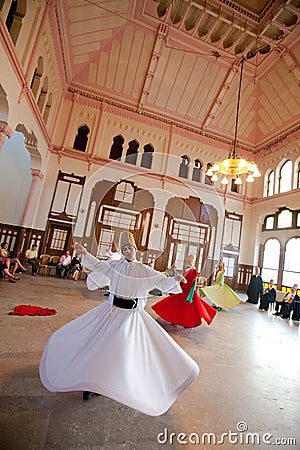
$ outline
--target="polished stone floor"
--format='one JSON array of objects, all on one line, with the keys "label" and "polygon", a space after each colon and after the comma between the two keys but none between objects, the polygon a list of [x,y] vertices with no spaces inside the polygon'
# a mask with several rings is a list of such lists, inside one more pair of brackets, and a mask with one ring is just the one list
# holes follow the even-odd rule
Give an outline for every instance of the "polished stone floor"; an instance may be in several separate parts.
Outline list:
[{"label": "polished stone floor", "polygon": [[[158,417],[147,416],[105,397],[94,397],[88,401],[83,401],[81,392],[53,394],[44,389],[39,380],[38,367],[43,348],[50,335],[58,328],[106,299],[100,291],[87,291],[84,281],[60,280],[52,276],[39,275],[34,277],[26,273],[21,275],[21,280],[15,284],[0,279],[1,312],[0,319],[0,381],[1,385],[0,404],[0,450],[112,450],[203,449],[213,448],[234,449],[268,449],[273,448],[300,449],[300,341],[299,324],[276,317],[266,312],[260,312],[255,305],[243,303],[233,310],[220,310],[211,326],[203,325],[194,329],[184,329],[159,320],[160,325],[199,363],[201,370],[199,377],[179,398],[166,414]],[[57,309],[57,316],[15,316],[7,314],[18,304],[27,304]],[[147,310],[153,317],[158,318],[149,307],[161,297],[149,297]]]}]

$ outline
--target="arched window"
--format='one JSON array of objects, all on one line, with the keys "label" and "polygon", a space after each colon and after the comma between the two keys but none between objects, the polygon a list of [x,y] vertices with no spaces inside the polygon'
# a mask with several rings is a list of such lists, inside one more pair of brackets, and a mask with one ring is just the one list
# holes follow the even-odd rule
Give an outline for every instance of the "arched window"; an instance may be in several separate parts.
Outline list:
[{"label": "arched window", "polygon": [[74,143],[73,147],[76,151],[77,150],[85,152],[87,146],[88,140],[88,135],[90,131],[89,127],[88,127],[85,125],[78,128],[76,137]]},{"label": "arched window", "polygon": [[42,113],[46,100],[46,98],[48,90],[48,77],[45,77],[38,100],[37,104],[40,111]]},{"label": "arched window", "polygon": [[44,58],[40,57],[38,59],[38,64],[34,72],[34,74],[30,86],[34,96],[36,97],[37,94],[40,86],[41,79],[43,72],[43,59]]},{"label": "arched window", "polygon": [[293,171],[292,162],[293,161],[287,160],[282,166],[279,172],[279,193],[287,192],[291,190],[292,188],[292,182],[293,176],[292,169]]},{"label": "arched window", "polygon": [[149,168],[149,170],[152,166],[153,153],[154,151],[153,147],[149,144],[148,144],[144,146],[144,152],[142,155],[141,163],[141,167]]},{"label": "arched window", "polygon": [[266,196],[272,196],[274,193],[274,171],[272,170],[269,174],[267,180],[267,187]]},{"label": "arched window", "polygon": [[13,0],[10,7],[6,21],[6,26],[9,32],[11,37],[14,44],[16,44],[22,25],[22,21],[26,13],[26,1],[22,0]]},{"label": "arched window", "polygon": [[200,182],[200,178],[202,165],[199,159],[196,159],[194,162],[194,164],[192,176],[192,180],[198,182]]},{"label": "arched window", "polygon": [[285,209],[279,213],[278,216],[278,228],[291,228],[292,226],[292,222],[293,216],[292,212],[287,209]]},{"label": "arched window", "polygon": [[300,264],[300,257],[299,259],[300,251],[300,238],[296,237],[291,239],[287,242],[285,251],[284,260],[284,265],[282,285],[290,287],[294,284],[299,282]]},{"label": "arched window", "polygon": [[300,188],[300,161],[298,164],[296,178],[297,182],[296,180],[296,188]]},{"label": "arched window", "polygon": [[120,135],[113,137],[113,143],[111,147],[110,152],[109,158],[115,160],[121,160],[123,150],[124,138]]},{"label": "arched window", "polygon": [[[213,182],[211,180],[211,176],[207,176],[205,173],[205,184],[212,185],[213,185]],[[210,163],[207,164],[206,172],[210,169],[212,168],[212,164]]]},{"label": "arched window", "polygon": [[179,170],[179,177],[186,178],[186,179],[188,178],[189,162],[189,158],[185,155],[184,154],[181,158],[181,162]]},{"label": "arched window", "polygon": [[137,158],[139,145],[137,141],[136,140],[132,140],[134,141],[129,142],[127,151],[126,153],[125,162],[131,164],[136,165]]},{"label": "arched window", "polygon": [[265,242],[264,249],[263,253],[262,276],[264,282],[269,282],[272,278],[277,285],[278,275],[279,264],[280,250],[280,242],[276,239],[270,239]]},{"label": "arched window", "polygon": [[47,124],[48,119],[50,112],[52,104],[52,93],[50,92],[48,96],[48,97],[45,108],[43,116],[44,123]]}]

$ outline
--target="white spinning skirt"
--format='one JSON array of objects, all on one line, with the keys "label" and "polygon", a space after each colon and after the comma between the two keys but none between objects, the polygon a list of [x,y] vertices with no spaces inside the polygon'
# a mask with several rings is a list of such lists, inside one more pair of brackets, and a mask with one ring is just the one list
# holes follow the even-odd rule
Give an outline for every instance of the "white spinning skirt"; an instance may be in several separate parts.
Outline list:
[{"label": "white spinning skirt", "polygon": [[89,391],[107,396],[117,401],[151,416],[156,416],[165,413],[177,398],[193,381],[199,373],[199,368],[195,361],[168,335],[143,308],[143,302],[139,302],[138,307],[133,310],[121,309],[112,305],[112,299],[102,304],[74,320],[55,332],[50,338],[44,350],[40,365],[40,375],[42,383],[51,392],[84,391]]}]

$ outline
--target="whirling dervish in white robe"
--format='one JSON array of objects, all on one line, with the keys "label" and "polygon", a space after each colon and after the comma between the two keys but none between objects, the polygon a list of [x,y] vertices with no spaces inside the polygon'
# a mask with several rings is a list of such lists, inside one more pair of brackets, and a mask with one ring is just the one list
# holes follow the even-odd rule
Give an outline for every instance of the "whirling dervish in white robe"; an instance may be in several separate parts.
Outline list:
[{"label": "whirling dervish in white robe", "polygon": [[[144,309],[149,291],[156,287],[165,292],[181,293],[180,282],[184,278],[180,275],[171,278],[135,260],[136,249],[132,233],[123,232],[121,236],[123,260],[100,261],[89,253],[79,244],[75,245],[77,253],[84,252],[84,266],[93,271],[87,283],[91,290],[109,283],[110,293],[108,300],[57,330],[47,342],[40,363],[40,377],[44,386],[51,392],[86,391],[103,395],[148,415],[157,416],[166,412],[181,394],[196,378],[199,372],[199,366]],[[133,257],[128,254],[132,249]]]}]

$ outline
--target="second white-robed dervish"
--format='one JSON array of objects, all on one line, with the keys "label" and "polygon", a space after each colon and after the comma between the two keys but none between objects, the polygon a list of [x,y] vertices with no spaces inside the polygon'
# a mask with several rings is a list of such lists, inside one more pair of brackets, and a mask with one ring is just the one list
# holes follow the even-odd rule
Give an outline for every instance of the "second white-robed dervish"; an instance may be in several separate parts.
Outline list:
[{"label": "second white-robed dervish", "polygon": [[[99,279],[104,276],[109,279],[110,293],[109,300],[74,320],[55,332],[50,338],[45,347],[40,364],[40,375],[43,385],[51,392],[88,391],[104,395],[148,415],[157,416],[167,411],[177,398],[195,379],[200,371],[197,364],[144,309],[149,290],[156,287],[165,292],[180,292],[179,282],[135,260],[129,262],[125,259],[119,260],[100,261],[88,253],[84,257],[84,265],[99,275]],[[121,301],[137,302],[137,307],[130,309],[113,305],[115,296],[121,297]],[[95,286],[95,276],[92,284]]]}]

